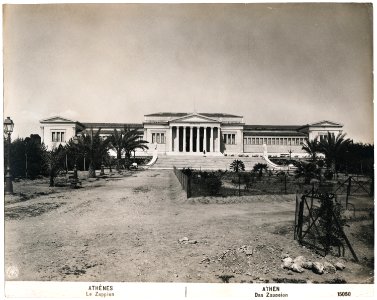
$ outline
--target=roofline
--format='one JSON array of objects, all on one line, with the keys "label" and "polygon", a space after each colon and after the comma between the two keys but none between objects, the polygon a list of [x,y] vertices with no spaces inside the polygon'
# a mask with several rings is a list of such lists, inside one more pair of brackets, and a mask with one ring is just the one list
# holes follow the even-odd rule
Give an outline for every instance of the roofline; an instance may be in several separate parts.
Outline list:
[{"label": "roofline", "polygon": [[172,123],[180,120],[186,118],[193,116],[199,116],[210,121],[214,122],[219,123],[220,121],[204,115],[202,115],[198,113],[190,113],[192,114],[188,114],[184,116],[181,116],[177,118],[175,118],[171,120],[169,120],[169,123]]},{"label": "roofline", "polygon": [[47,123],[49,122],[45,120],[56,118],[60,118],[68,120],[66,121],[62,121],[59,123],[79,123],[78,121],[72,120],[69,119],[58,115],[54,116],[52,116],[38,121],[41,123]]},{"label": "roofline", "polygon": [[215,113],[199,112],[201,113],[195,112],[191,113],[183,112],[162,112],[158,113],[155,113],[143,115],[146,117],[154,116],[158,117],[169,116],[173,116],[184,117],[190,115],[200,115],[208,117],[206,114],[210,115],[214,115],[218,114],[220,118],[221,117],[232,117],[243,118],[243,116],[236,115],[232,114],[224,113]]}]

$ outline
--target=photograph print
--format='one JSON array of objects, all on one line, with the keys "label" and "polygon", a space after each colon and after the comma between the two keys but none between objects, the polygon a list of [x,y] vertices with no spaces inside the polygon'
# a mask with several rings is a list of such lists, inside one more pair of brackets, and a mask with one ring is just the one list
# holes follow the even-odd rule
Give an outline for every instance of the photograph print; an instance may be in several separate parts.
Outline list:
[{"label": "photograph print", "polygon": [[3,6],[4,86],[4,262],[6,282],[60,282],[269,283],[374,284],[374,181],[373,96],[373,8],[371,3],[275,3],[251,4],[9,4]]}]

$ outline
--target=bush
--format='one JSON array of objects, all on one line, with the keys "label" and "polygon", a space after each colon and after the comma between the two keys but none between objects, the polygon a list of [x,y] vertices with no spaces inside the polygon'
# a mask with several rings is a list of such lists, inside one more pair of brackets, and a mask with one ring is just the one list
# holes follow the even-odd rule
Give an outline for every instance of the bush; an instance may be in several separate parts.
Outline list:
[{"label": "bush", "polygon": [[193,173],[193,170],[190,168],[183,168],[182,171],[183,174],[188,176],[191,177]]},{"label": "bush", "polygon": [[205,188],[208,194],[212,196],[218,195],[220,191],[221,185],[222,187],[222,183],[221,181],[217,176],[213,175],[206,178],[204,178],[204,182]]},{"label": "bush", "polygon": [[325,179],[330,180],[333,178],[334,174],[330,169],[327,169],[324,173],[324,175]]},{"label": "bush", "polygon": [[[44,146],[40,144],[39,140],[32,138],[28,137],[24,139],[20,138],[15,139],[11,144],[10,150],[11,154],[10,159],[11,169],[11,173],[14,178],[22,178],[26,176],[31,179],[35,179],[39,175],[43,173],[42,166],[42,158],[45,150]],[[4,139],[4,166],[6,171],[7,161],[8,143]]]},{"label": "bush", "polygon": [[[313,215],[316,219],[318,216],[317,232],[320,236],[320,241],[326,249],[329,246],[337,244],[337,240],[343,239],[343,235],[341,230],[346,224],[346,220],[341,217],[341,204],[333,200],[335,195],[329,194],[325,194],[323,198],[320,201],[320,207],[313,210]],[[337,219],[340,229],[337,225],[333,218],[333,216]]]},{"label": "bush", "polygon": [[253,172],[258,174],[258,177],[262,177],[263,173],[263,170],[267,171],[268,166],[266,165],[268,164],[258,163],[253,166],[253,170],[252,170]]}]

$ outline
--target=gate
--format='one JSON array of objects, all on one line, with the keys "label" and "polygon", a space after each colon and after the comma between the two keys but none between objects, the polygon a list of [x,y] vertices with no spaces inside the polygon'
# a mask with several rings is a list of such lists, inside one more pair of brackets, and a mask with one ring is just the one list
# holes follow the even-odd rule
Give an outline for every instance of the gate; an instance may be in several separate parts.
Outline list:
[{"label": "gate", "polygon": [[325,256],[329,253],[332,247],[337,247],[339,256],[344,255],[345,249],[344,244],[346,244],[351,252],[355,260],[359,261],[346,235],[343,230],[341,221],[337,212],[341,209],[340,203],[336,203],[335,194],[321,193],[313,189],[310,193],[304,194],[301,198],[296,195],[296,209],[295,218],[294,239],[299,241],[299,243],[313,248],[319,253]]}]

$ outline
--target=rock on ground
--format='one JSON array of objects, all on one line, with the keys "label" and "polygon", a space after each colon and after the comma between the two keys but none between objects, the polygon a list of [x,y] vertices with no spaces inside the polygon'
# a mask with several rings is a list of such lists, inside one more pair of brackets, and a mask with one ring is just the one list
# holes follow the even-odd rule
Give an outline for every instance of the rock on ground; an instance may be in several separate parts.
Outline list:
[{"label": "rock on ground", "polygon": [[284,258],[283,261],[282,268],[290,269],[290,268],[293,263],[293,262],[292,258],[288,257],[286,258]]},{"label": "rock on ground", "polygon": [[323,267],[324,265],[324,272],[327,273],[332,274],[336,273],[336,269],[332,264],[328,262],[324,262]]},{"label": "rock on ground", "polygon": [[295,272],[300,273],[304,272],[304,269],[297,263],[293,263],[290,268],[291,270]]},{"label": "rock on ground", "polygon": [[345,265],[340,262],[338,262],[334,265],[337,270],[343,270],[345,267]]},{"label": "rock on ground", "polygon": [[314,262],[313,265],[313,272],[317,273],[318,274],[323,274],[324,272],[324,267],[322,263],[318,262]]}]

